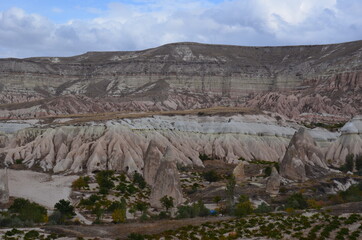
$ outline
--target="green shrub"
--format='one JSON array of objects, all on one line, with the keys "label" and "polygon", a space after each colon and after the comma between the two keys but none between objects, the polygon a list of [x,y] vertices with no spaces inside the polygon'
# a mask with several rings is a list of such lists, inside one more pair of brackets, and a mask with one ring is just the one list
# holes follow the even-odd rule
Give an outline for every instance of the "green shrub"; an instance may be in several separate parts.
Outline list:
[{"label": "green shrub", "polygon": [[139,186],[140,189],[144,189],[146,186],[147,185],[142,175],[137,172],[135,172],[133,176],[133,183]]},{"label": "green shrub", "polygon": [[108,170],[103,170],[105,171],[101,171],[96,174],[96,180],[99,186],[99,193],[104,194],[108,194],[109,190],[110,190],[114,187],[114,183],[111,179],[112,175],[113,177],[114,171]]},{"label": "green shrub", "polygon": [[16,199],[15,199],[13,204],[10,206],[9,211],[13,213],[16,213],[21,220],[28,220],[37,223],[45,222],[47,219],[47,211],[44,207],[39,205],[39,204],[31,202],[28,200],[22,198],[18,198]]},{"label": "green shrub", "polygon": [[358,184],[353,185],[346,190],[344,191],[339,192],[339,196],[343,199],[344,202],[353,202],[362,201],[362,182],[361,182]]},{"label": "green shrub", "polygon": [[344,172],[353,171],[354,160],[354,156],[353,154],[348,154],[347,157],[346,155],[345,164],[340,167],[340,170]]},{"label": "green shrub", "polygon": [[269,166],[265,168],[264,171],[264,177],[269,177],[271,175],[272,171],[272,167]]},{"label": "green shrub", "polygon": [[262,203],[253,211],[256,213],[268,213],[273,211],[273,208],[272,207],[267,205],[267,204],[263,202],[264,203]]},{"label": "green shrub", "polygon": [[168,212],[170,208],[172,208],[174,205],[174,201],[173,197],[165,195],[166,196],[163,196],[160,200],[160,201],[162,205],[166,210]]},{"label": "green shrub", "polygon": [[15,162],[15,164],[22,164],[23,163],[23,159],[16,159]]},{"label": "green shrub", "polygon": [[90,178],[87,176],[84,177],[80,176],[79,178],[72,183],[72,189],[76,190],[85,189],[89,188],[89,185],[88,185]]},{"label": "green shrub", "polygon": [[213,170],[209,170],[211,171],[204,172],[202,175],[205,180],[211,182],[216,182],[220,180],[220,176]]},{"label": "green shrub", "polygon": [[127,238],[129,240],[143,240],[145,239],[143,235],[138,233],[132,233],[128,235]]},{"label": "green shrub", "polygon": [[32,230],[28,232],[24,235],[24,240],[31,240],[35,239],[33,240],[39,239],[39,235],[40,236],[39,232],[35,230]]},{"label": "green shrub", "polygon": [[251,214],[253,211],[253,207],[248,197],[244,195],[240,195],[238,203],[235,205],[234,214],[239,217],[242,217]]},{"label": "green shrub", "polygon": [[200,152],[199,157],[201,161],[211,160],[211,158],[207,155],[205,153],[201,153]]},{"label": "green shrub", "polygon": [[210,210],[206,208],[202,201],[198,201],[197,203],[193,203],[191,206],[187,205],[179,206],[177,212],[176,217],[179,218],[193,218],[198,216],[203,217],[210,215]]},{"label": "green shrub", "polygon": [[286,208],[301,209],[306,209],[308,206],[308,204],[306,200],[302,194],[300,193],[296,193],[292,195],[287,199]]},{"label": "green shrub", "polygon": [[74,207],[71,205],[70,201],[69,201],[62,199],[57,203],[55,204],[54,208],[60,212],[61,214],[67,218],[71,218],[76,215],[74,211]]}]

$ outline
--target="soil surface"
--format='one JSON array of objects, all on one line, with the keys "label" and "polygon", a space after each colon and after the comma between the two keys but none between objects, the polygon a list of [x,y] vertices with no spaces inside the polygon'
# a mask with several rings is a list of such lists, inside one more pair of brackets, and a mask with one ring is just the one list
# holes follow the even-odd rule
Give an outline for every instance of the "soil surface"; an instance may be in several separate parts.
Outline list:
[{"label": "soil surface", "polygon": [[163,220],[151,222],[139,223],[112,224],[102,225],[93,225],[89,226],[83,225],[69,225],[47,226],[43,228],[48,231],[59,234],[64,234],[68,236],[75,237],[97,237],[101,239],[110,238],[127,239],[127,237],[130,233],[151,234],[157,234],[169,230],[173,230],[184,226],[191,225],[200,225],[207,222],[215,222],[232,219],[234,217],[206,217],[202,218],[197,218],[174,220]]}]

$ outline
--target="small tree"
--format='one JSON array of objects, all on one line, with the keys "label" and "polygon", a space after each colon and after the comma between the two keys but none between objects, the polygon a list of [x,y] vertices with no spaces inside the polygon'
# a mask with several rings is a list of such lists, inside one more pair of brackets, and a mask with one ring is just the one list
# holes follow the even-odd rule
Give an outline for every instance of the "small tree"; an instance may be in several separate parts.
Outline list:
[{"label": "small tree", "polygon": [[167,195],[163,196],[160,200],[160,201],[162,205],[166,210],[168,212],[170,208],[174,207],[174,200],[172,196],[168,196]]},{"label": "small tree", "polygon": [[308,204],[306,200],[302,194],[300,193],[296,193],[292,195],[287,199],[286,209],[287,208],[300,209],[306,209],[308,206]]},{"label": "small tree", "polygon": [[356,169],[359,175],[362,175],[362,154],[358,155],[356,157]]},{"label": "small tree", "polygon": [[235,191],[236,181],[234,176],[230,176],[228,179],[226,186],[226,194],[228,201],[228,208],[230,212],[230,214],[232,210],[234,205],[234,195]]},{"label": "small tree", "polygon": [[235,207],[235,215],[239,217],[242,217],[251,214],[253,211],[253,207],[249,199],[246,195],[240,195],[239,200]]},{"label": "small tree", "polygon": [[85,189],[89,188],[89,187],[88,183],[90,179],[89,178],[88,176],[84,177],[80,176],[79,178],[72,183],[72,189],[76,190]]},{"label": "small tree", "polygon": [[149,207],[149,204],[145,202],[141,201],[137,201],[134,206],[136,210],[142,212],[142,213],[146,213]]},{"label": "small tree", "polygon": [[202,174],[203,178],[207,181],[212,182],[216,182],[220,180],[220,176],[213,170],[209,170],[211,171],[208,171]]},{"label": "small tree", "polygon": [[126,219],[126,210],[124,209],[118,208],[114,210],[112,214],[112,219],[114,223],[124,223]]},{"label": "small tree", "polygon": [[18,199],[15,199],[13,204],[10,206],[9,211],[12,213],[16,213],[21,220],[27,220],[38,223],[47,221],[47,211],[44,207],[39,205],[39,204],[32,202],[26,199],[20,198],[16,198]]},{"label": "small tree", "polygon": [[133,183],[139,186],[140,189],[144,189],[146,186],[147,185],[142,175],[137,172],[135,172],[133,176]]},{"label": "small tree", "polygon": [[69,201],[62,199],[57,203],[55,204],[54,208],[58,210],[59,212],[68,217],[72,217],[75,216],[74,208]]},{"label": "small tree", "polygon": [[114,186],[114,184],[111,178],[114,173],[114,171],[108,170],[103,170],[105,171],[101,171],[96,174],[96,180],[98,184],[100,189],[99,192],[102,194],[108,194],[109,190],[113,188]]},{"label": "small tree", "polygon": [[339,169],[344,172],[353,171],[354,161],[354,155],[352,154],[348,154],[346,157],[345,164]]},{"label": "small tree", "polygon": [[69,201],[63,199],[56,203],[54,207],[54,208],[56,211],[51,215],[51,219],[57,223],[57,224],[61,224],[65,222],[67,219],[71,219],[72,217],[76,215],[74,211],[74,208]]}]

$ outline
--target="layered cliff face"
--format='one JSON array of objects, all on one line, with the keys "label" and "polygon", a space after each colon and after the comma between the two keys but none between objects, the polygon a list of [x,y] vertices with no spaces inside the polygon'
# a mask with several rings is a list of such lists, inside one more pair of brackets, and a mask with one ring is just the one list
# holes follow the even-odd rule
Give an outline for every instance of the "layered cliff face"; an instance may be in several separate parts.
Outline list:
[{"label": "layered cliff face", "polygon": [[282,47],[247,47],[182,43],[172,44],[137,52],[91,52],[79,56],[62,58],[0,59],[0,102],[4,104],[0,106],[0,117],[10,118],[39,117],[49,115],[115,111],[142,111],[199,108],[220,105],[252,106],[257,108],[275,111],[292,118],[305,118],[308,114],[321,113],[340,115],[345,118],[361,113],[362,41],[331,45]]},{"label": "layered cliff face", "polygon": [[[172,147],[177,160],[182,165],[190,165],[203,166],[202,162],[198,156],[202,153],[216,159],[220,159],[230,163],[238,163],[240,157],[247,160],[258,159],[277,162],[283,156],[290,139],[298,126],[292,123],[280,122],[274,118],[262,115],[237,115],[228,117],[215,116],[211,117],[189,116],[176,116],[172,117],[158,116],[151,118],[127,119],[102,123],[91,123],[80,126],[36,127],[23,129],[8,137],[10,144],[0,150],[0,154],[4,156],[1,162],[10,165],[21,159],[22,163],[30,167],[40,166],[44,171],[52,171],[56,173],[70,172],[92,172],[97,170],[110,169],[124,171],[131,173],[135,171],[143,172],[147,181],[152,185],[155,170],[158,166],[160,156],[164,154],[167,146]],[[312,131],[313,136],[321,146],[326,146],[338,137],[338,134],[316,129]]]}]

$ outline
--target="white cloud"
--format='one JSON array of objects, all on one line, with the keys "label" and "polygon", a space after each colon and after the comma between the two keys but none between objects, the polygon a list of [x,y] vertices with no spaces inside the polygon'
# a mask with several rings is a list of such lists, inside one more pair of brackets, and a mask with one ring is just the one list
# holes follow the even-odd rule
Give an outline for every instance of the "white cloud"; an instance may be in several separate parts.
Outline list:
[{"label": "white cloud", "polygon": [[170,42],[185,41],[192,41],[210,43],[248,45],[320,44],[356,40],[362,39],[362,17],[358,9],[362,9],[362,2],[357,0],[344,1],[330,0],[236,0],[215,4],[210,3],[204,0],[195,1],[187,0],[182,1],[152,0],[141,0],[136,4],[127,4],[115,3],[109,4],[107,11],[91,9],[92,12],[99,14],[96,18],[88,20],[81,20],[73,19],[61,24],[57,24],[44,17],[34,14],[27,13],[18,8],[13,8],[6,11],[0,12],[0,57],[22,57],[46,55],[59,56],[75,55],[88,51],[130,50],[149,48]]}]

